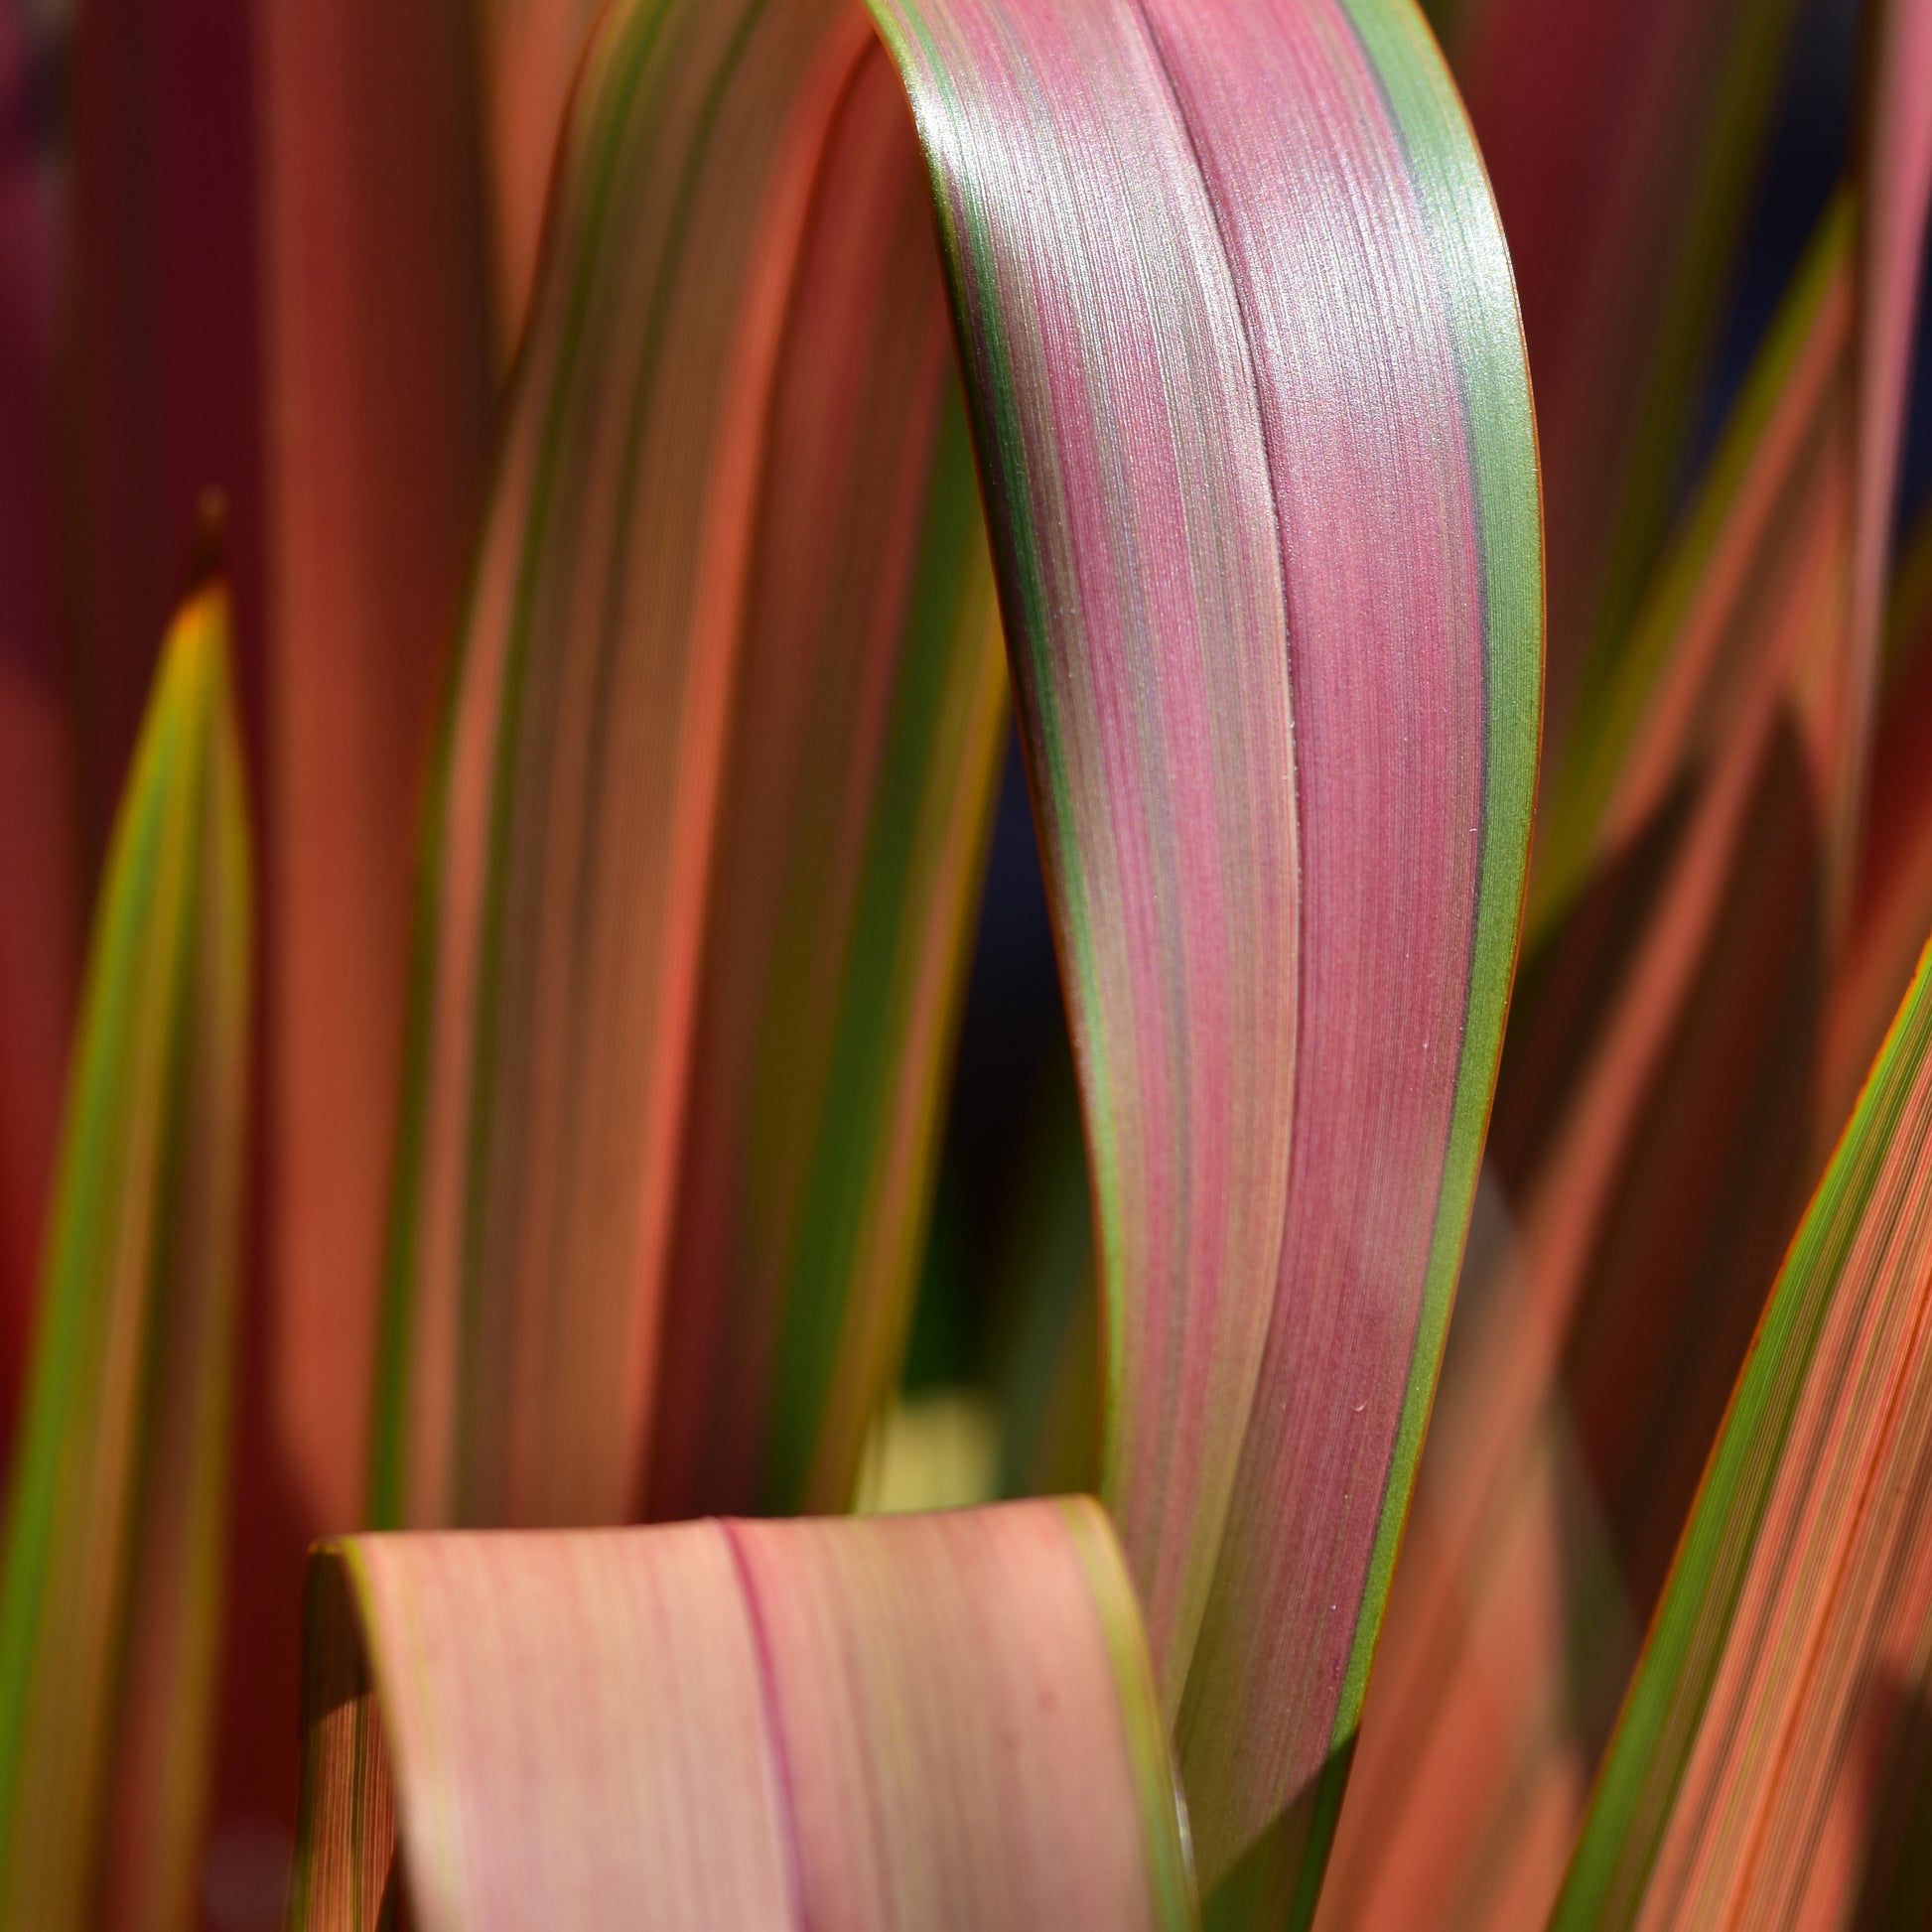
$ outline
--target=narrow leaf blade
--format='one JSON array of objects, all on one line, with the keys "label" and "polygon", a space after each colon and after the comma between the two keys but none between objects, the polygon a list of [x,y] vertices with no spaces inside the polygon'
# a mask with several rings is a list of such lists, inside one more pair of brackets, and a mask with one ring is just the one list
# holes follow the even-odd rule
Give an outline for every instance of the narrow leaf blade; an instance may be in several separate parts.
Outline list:
[{"label": "narrow leaf blade", "polygon": [[183,1925],[192,1907],[221,1587],[249,998],[250,867],[228,668],[226,598],[214,589],[194,596],[173,626],[104,877],[69,1094],[29,1401],[13,1475],[0,1602],[0,1916],[45,1927]]},{"label": "narrow leaf blade", "polygon": [[1865,1806],[1856,1737],[1887,1671],[1919,1683],[1932,1591],[1915,1498],[1925,1491],[1932,1400],[1924,1149],[1932,1123],[1932,959],[1926,956],[1785,1263],[1734,1395],[1629,1695],[1556,1914],[1558,1926],[1748,1922],[1779,1901],[1820,1917],[1840,1917],[1857,1896]]}]

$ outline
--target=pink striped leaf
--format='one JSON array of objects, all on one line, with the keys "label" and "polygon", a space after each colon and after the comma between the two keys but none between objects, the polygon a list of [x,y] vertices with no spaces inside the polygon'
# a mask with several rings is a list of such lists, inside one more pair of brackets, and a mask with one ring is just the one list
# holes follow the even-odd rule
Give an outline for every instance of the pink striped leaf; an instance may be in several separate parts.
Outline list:
[{"label": "pink striped leaf", "polygon": [[226,595],[207,589],[191,598],[172,627],[110,849],[95,924],[46,1254],[38,1333],[11,1480],[0,1596],[0,1921],[53,1931],[183,1926],[190,1922],[215,1665],[226,1506],[251,945],[250,864],[229,674]]},{"label": "pink striped leaf", "polygon": [[[1564,878],[1588,878],[1525,976],[1490,1144],[1509,1232],[1487,1252],[1444,1396],[1392,1627],[1391,1659],[1326,1922],[1538,1925],[1547,1911],[1638,1633],[1652,1608],[1770,1278],[1816,1165],[1820,1051],[1835,921],[1851,882],[1844,834],[1860,750],[1845,731],[1847,698],[1873,663],[1851,591],[1858,549],[1890,498],[1856,482],[1869,424],[1860,301],[1911,304],[1912,284],[1895,274],[1862,294],[1852,207],[1829,214],[1617,669],[1556,777],[1542,903],[1562,906]],[[1921,166],[1896,144],[1867,150],[1867,176]]]},{"label": "pink striped leaf", "polygon": [[[1254,348],[1287,579],[1303,892],[1297,910],[1301,1005],[1284,1239],[1267,1339],[1204,1625],[1179,1706],[1177,1734],[1210,1913],[1218,1923],[1304,1921],[1311,1915],[1346,1771],[1448,1320],[1493,1082],[1519,919],[1541,686],[1540,521],[1527,389],[1509,272],[1479,166],[1434,46],[1405,8],[1238,7],[1217,22],[1176,7],[1151,10],[1223,223]],[[1117,1418],[1111,1441],[1145,1453],[1149,1409]],[[1133,1494],[1112,1448],[1107,1494]],[[1317,284],[1300,272],[1307,258],[1328,264]]]},{"label": "pink striped leaf", "polygon": [[478,1932],[532,1925],[685,1927],[828,1926],[851,1932],[1004,1926],[1177,1931],[1199,1923],[1162,1720],[1131,1585],[1104,1515],[1087,1500],[890,1519],[766,1524],[714,1520],[642,1531],[366,1536],[321,1547],[311,1569],[303,1811],[290,1924],[300,1932],[353,1932],[405,1907],[418,1932]]},{"label": "pink striped leaf", "polygon": [[[1521,901],[1541,677],[1539,511],[1528,390],[1506,255],[1466,125],[1419,17],[1395,0],[1223,0],[1209,8],[1055,0],[880,0],[879,30],[910,99],[916,142],[858,125],[880,93],[868,21],[832,0],[614,7],[591,46],[576,98],[435,795],[390,1284],[376,1498],[386,1521],[569,1522],[621,1515],[678,1395],[694,1330],[747,1355],[713,1284],[781,1311],[768,1384],[763,1500],[836,1499],[833,1469],[892,1376],[894,1268],[863,1288],[878,1229],[913,1225],[941,1024],[902,1025],[894,999],[848,1004],[904,1106],[877,1109],[821,1219],[816,1166],[787,1152],[846,1075],[790,1077],[828,1050],[810,1019],[852,1001],[807,948],[802,976],[741,949],[784,928],[788,893],[866,908],[871,851],[810,822],[826,811],[866,826],[865,746],[890,775],[900,755],[819,693],[787,696],[785,657],[831,617],[886,665],[891,599],[845,571],[851,452],[896,475],[936,420],[914,383],[893,429],[857,412],[823,430],[818,495],[800,504],[786,425],[915,285],[841,212],[925,161],[1073,1031],[1096,1201],[1107,1496],[1143,1600],[1162,1696],[1178,1728],[1209,1882],[1239,1866],[1250,1907],[1308,1909],[1331,1826],[1433,1384],[1492,1083]],[[953,856],[926,868],[915,1006],[944,1008],[976,788],[926,780]],[[842,248],[852,291],[843,333],[814,327],[815,278]],[[877,579],[907,571],[904,516],[873,537]],[[844,696],[859,711],[888,686],[866,669]],[[839,785],[779,785],[786,759]],[[902,375],[869,351],[883,394]]]},{"label": "pink striped leaf", "polygon": [[1003,713],[996,622],[962,411],[947,402],[945,310],[915,147],[897,88],[863,17],[835,7],[615,9],[587,67],[438,775],[390,1282],[375,1471],[378,1521],[618,1521],[630,1511],[846,1505],[867,1424],[897,1371]]}]

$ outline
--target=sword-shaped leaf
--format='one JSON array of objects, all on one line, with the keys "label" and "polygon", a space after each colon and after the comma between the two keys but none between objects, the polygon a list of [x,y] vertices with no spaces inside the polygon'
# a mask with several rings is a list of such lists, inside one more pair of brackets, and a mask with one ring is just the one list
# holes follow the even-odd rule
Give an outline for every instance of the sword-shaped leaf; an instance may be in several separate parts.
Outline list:
[{"label": "sword-shaped leaf", "polygon": [[631,1510],[847,1503],[867,1426],[897,1372],[997,743],[1000,694],[989,585],[962,422],[944,409],[945,318],[920,173],[901,98],[863,15],[816,1],[782,7],[617,7],[594,42],[580,90],[438,780],[392,1257],[375,1477],[379,1521],[614,1521]]},{"label": "sword-shaped leaf", "polygon": [[1863,1923],[1902,1923],[1888,1894],[1908,1847],[1887,1839],[1888,1778],[1923,1776],[1911,1760],[1909,1713],[1932,1686],[1932,1587],[1923,1504],[1932,1475],[1932,1220],[1927,1219],[1926,1149],[1932,1142],[1932,954],[1925,956],[1783,1268],[1734,1395],[1620,1719],[1554,1922],[1559,1927],[1847,1921],[1863,1900]]},{"label": "sword-shaped leaf", "polygon": [[[1541,667],[1540,524],[1529,401],[1512,288],[1492,206],[1449,80],[1414,11],[1394,6],[1253,5],[1213,12],[1160,4],[1149,11],[1220,216],[1255,357],[1288,592],[1302,886],[1296,938],[1301,1000],[1284,1236],[1266,1345],[1205,1619],[1178,1709],[1177,1736],[1212,1921],[1305,1922],[1311,1914],[1346,1772],[1441,1352],[1493,1083],[1519,920],[1535,766]],[[1159,1412],[1145,1406],[1118,1419],[1112,1441],[1148,1452]],[[1106,1494],[1132,1496],[1113,1447]]]},{"label": "sword-shaped leaf", "polygon": [[95,924],[46,1256],[39,1331],[12,1477],[0,1597],[0,1921],[46,1928],[187,1926],[191,1912],[221,1587],[249,997],[250,865],[228,666],[226,595],[207,589],[191,598],[172,628],[112,842]]}]

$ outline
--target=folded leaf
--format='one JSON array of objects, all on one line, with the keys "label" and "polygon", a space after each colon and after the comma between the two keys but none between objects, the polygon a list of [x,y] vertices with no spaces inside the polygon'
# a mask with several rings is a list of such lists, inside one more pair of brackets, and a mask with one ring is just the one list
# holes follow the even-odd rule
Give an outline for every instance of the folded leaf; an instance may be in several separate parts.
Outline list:
[{"label": "folded leaf", "polygon": [[979,447],[1022,732],[1068,1003],[1092,1160],[1106,1327],[1102,1355],[1110,1421],[1103,1482],[1141,1590],[1164,1697],[1176,1701],[1210,1577],[1263,1339],[1280,1244],[1295,1020],[1293,945],[1297,878],[1287,646],[1279,539],[1237,281],[1221,241],[1191,129],[1137,15],[1080,5],[949,3],[891,10],[884,31],[902,68],[933,181]]},{"label": "folded leaf", "polygon": [[40,1321],[22,1434],[14,1456],[0,1593],[0,1921],[38,1927],[185,1927],[192,1911],[221,1586],[249,998],[250,867],[228,666],[226,597],[210,589],[192,597],[172,628],[108,860],[93,938],[47,1251]]},{"label": "folded leaf", "polygon": [[1219,18],[1163,6],[1151,13],[1223,223],[1254,350],[1288,584],[1303,886],[1297,947],[1302,990],[1284,1244],[1264,1356],[1204,1625],[1179,1710],[1177,1736],[1210,1906],[1218,1922],[1307,1920],[1325,1860],[1441,1352],[1493,1082],[1521,904],[1541,690],[1540,526],[1529,404],[1514,299],[1493,209],[1447,75],[1409,8],[1231,7]]},{"label": "folded leaf", "polygon": [[323,1547],[312,1562],[302,1823],[291,1923],[302,1932],[366,1926],[403,1907],[421,1932],[474,1932],[528,1924],[721,1926],[1182,1928],[1198,1923],[1162,1722],[1131,1586],[1103,1515],[1077,1499],[920,1517],[785,1524],[709,1521],[649,1531],[364,1537]]},{"label": "folded leaf", "polygon": [[[855,15],[805,5],[763,11],[740,31],[728,10],[636,9],[611,14],[588,68],[531,345],[448,755],[447,845],[431,903],[452,926],[419,974],[418,1127],[407,1130],[392,1311],[387,1504],[420,1519],[621,1514],[630,1487],[649,1385],[697,936],[693,914],[711,854],[711,809],[770,385],[813,168],[870,46]],[[1216,307],[1174,277],[1161,221],[1107,240],[1129,281],[1065,286],[1093,336],[1124,285],[1163,326],[1143,331],[1143,354],[1169,359],[1171,392],[1205,400],[1166,428],[1105,395],[1053,432],[1035,415],[1033,463],[1097,478],[1109,438],[1150,435],[1134,548],[1118,550],[1095,498],[1072,491],[1085,520],[998,511],[1007,548],[1030,554],[1049,528],[1078,543],[1008,608],[1055,614],[1072,687],[1053,699],[1077,720],[1144,705],[1147,742],[1113,777],[1090,758],[1056,774],[1055,821],[1079,803],[1109,892],[1134,883],[1142,927],[1188,933],[1204,1051],[1178,1088],[1164,1057],[1134,1076],[1132,997],[1165,955],[1129,972],[1125,921],[1109,915],[1118,1099],[1107,1130],[1158,1148],[1192,1146],[1212,1207],[1199,1255],[1214,1277],[1265,1283],[1278,1250],[1287,1036],[1280,1016],[1291,864],[1286,658],[1276,541],[1236,306],[1190,151],[1170,110],[1158,150],[1163,219],[1191,238]],[[1174,1203],[1164,1187],[1136,1185],[1133,1211],[1167,1232],[1146,1251],[1170,1295],[1202,1269],[1173,1247]],[[1266,1311],[1231,1292],[1215,1318],[1233,1323],[1231,1414],[1239,1415]],[[1160,93],[1152,50],[1122,22],[1082,27],[1098,53],[1120,41],[1142,96]],[[1201,1407],[1220,1385],[1159,1351],[1162,1384]],[[708,246],[662,265],[666,300],[651,308],[655,252],[701,230]],[[638,397],[638,435],[611,451],[612,395]],[[649,610],[619,630],[610,595],[648,582]],[[1081,97],[1079,131],[1111,141],[1125,122]],[[1152,863],[1161,826],[1187,832],[1189,863]],[[1238,476],[1247,493],[1190,512],[1188,493]],[[1145,784],[1150,796],[1108,828],[1108,793]],[[578,947],[570,904],[580,892],[604,930]],[[506,694],[500,777],[486,806],[498,699]],[[535,621],[574,596],[606,619]],[[750,376],[726,379],[737,315]],[[1048,637],[1030,616],[1024,648],[1044,667]],[[1211,666],[1192,641],[1203,630],[1232,644]],[[664,193],[681,178],[698,200],[688,220]],[[1005,478],[1021,450],[980,449]],[[1240,1030],[1212,1030],[1232,989]],[[1120,654],[1129,639],[1156,653],[1145,668]],[[1012,217],[1038,221],[1037,207],[1014,193]],[[1143,1084],[1155,1108],[1145,1129],[1134,1118]],[[993,407],[969,365],[981,424]],[[580,491],[564,516],[547,488]],[[513,1447],[513,1472],[481,1466]],[[689,574],[703,530],[704,578]],[[1235,1446],[1218,1449],[1223,1487]]]},{"label": "folded leaf", "polygon": [[392,1255],[375,1479],[378,1520],[598,1521],[629,1513],[656,1434],[653,1509],[847,1502],[867,1426],[897,1371],[995,755],[1000,693],[989,587],[961,425],[940,433],[946,343],[929,224],[902,102],[862,17],[816,3],[731,17],[681,6],[614,10],[586,72],[439,779]]},{"label": "folded leaf", "polygon": [[1932,959],[1926,956],[1784,1266],[1735,1393],[1628,1697],[1556,1915],[1557,1926],[1754,1924],[1775,1913],[1810,1923],[1904,1923],[1902,1898],[1888,1896],[1902,1851],[1882,1830],[1889,1776],[1916,1777],[1901,1717],[1932,1683],[1932,1583],[1920,1502],[1932,1477],[1932,1234],[1924,1209],[1924,1154],[1932,1119]]},{"label": "folded leaf", "polygon": [[[1145,1602],[1163,1696],[1181,1721],[1211,1876],[1265,1844],[1250,1892],[1312,1895],[1421,1437],[1491,1086],[1521,896],[1541,666],[1538,516],[1527,383],[1501,236],[1452,91],[1413,11],[1385,0],[1248,0],[1139,14],[1057,0],[881,2],[932,185],[1081,1079],[1107,1314],[1105,1489]],[[620,1515],[629,1503],[657,1384],[678,1388],[686,1329],[732,1337],[710,1283],[780,1310],[760,1496],[817,1495],[892,1367],[892,1303],[866,1277],[915,1226],[938,1029],[813,955],[797,983],[745,946],[805,894],[866,912],[875,857],[809,818],[866,811],[864,711],[876,672],[802,730],[767,668],[834,615],[882,664],[890,600],[839,561],[843,458],[828,440],[821,501],[797,510],[780,433],[895,288],[833,216],[872,56],[862,21],[824,0],[776,7],[630,5],[605,17],[580,85],[441,767],[397,1198],[375,1495],[383,1520],[554,1522]],[[938,867],[906,998],[942,1006],[964,861]],[[891,1135],[869,1099],[826,1175],[797,1155],[830,1095],[908,1096]],[[813,279],[833,246],[856,248],[844,337],[815,349]],[[784,759],[840,780],[776,817]],[[960,856],[972,787],[927,758]],[[885,1070],[807,1022],[843,1002]],[[842,429],[894,475],[904,459],[859,410]],[[684,1263],[722,1228],[756,1267]],[[786,632],[760,635],[759,597],[788,584]],[[841,1386],[826,1368],[854,1332],[866,1336]],[[907,403],[898,434],[914,445],[931,417]]]},{"label": "folded leaf", "polygon": [[722,757],[759,507],[769,405],[817,160],[868,44],[863,21],[826,4],[749,8],[674,4],[613,8],[588,58],[524,348],[434,781],[392,1227],[372,1485],[377,1522],[616,1521],[630,1512],[642,1471]]}]

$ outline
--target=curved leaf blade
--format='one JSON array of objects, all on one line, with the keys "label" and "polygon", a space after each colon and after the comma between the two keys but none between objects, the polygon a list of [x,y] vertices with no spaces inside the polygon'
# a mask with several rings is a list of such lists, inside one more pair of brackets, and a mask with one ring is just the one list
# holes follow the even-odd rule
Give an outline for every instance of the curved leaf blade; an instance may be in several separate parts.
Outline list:
[{"label": "curved leaf blade", "polygon": [[[1212,1876],[1268,1840],[1269,1884],[1312,1897],[1419,1447],[1489,1101],[1521,901],[1540,691],[1539,501],[1521,338],[1496,218],[1452,91],[1413,9],[1390,0],[1230,0],[1204,16],[1044,0],[880,1],[879,29],[904,79],[937,209],[1020,716],[1070,1005],[1096,1193],[1107,1415],[1104,1484],[1145,1602],[1164,1700],[1194,1739]],[[730,893],[731,713],[761,664],[746,620],[787,351],[833,138],[871,55],[855,15],[804,0],[789,7],[614,9],[586,64],[444,759],[399,1193],[378,1503],[385,1520],[561,1521],[622,1513],[658,1381],[679,1371],[660,1329],[674,1187],[709,1076],[682,1054],[707,947],[692,918],[701,884]],[[839,1259],[802,1247],[819,1315],[845,1292]],[[804,1433],[785,1425],[773,1501],[800,1497]],[[826,1347],[783,1339],[774,1389]]]},{"label": "curved leaf blade", "polygon": [[1418,1500],[1417,1557],[1398,1580],[1385,1688],[1366,1732],[1358,1809],[1346,1824],[1332,1922],[1539,1923],[1548,1909],[1620,1687],[1809,1176],[1813,1063],[1823,1005],[1829,890],[1824,813],[1833,744],[1815,694],[1831,687],[1849,650],[1848,229],[1842,215],[1828,222],[1808,278],[1763,352],[1676,560],[1665,570],[1619,696],[1646,726],[1605,733],[1624,747],[1599,808],[1595,872],[1522,975],[1488,1151],[1505,1237],[1487,1244],[1468,1281]]},{"label": "curved leaf blade", "polygon": [[919,1517],[786,1524],[714,1521],[636,1532],[362,1537],[322,1548],[312,1566],[303,1824],[291,1925],[312,1932],[365,1925],[400,1894],[423,1932],[484,1932],[497,1925],[648,1922],[665,1928],[767,1925],[1185,1928],[1197,1923],[1159,1709],[1129,1581],[1104,1518],[1092,1502],[1072,1499]]},{"label": "curved leaf blade", "polygon": [[[1231,7],[1217,21],[1165,4],[1149,9],[1223,222],[1255,355],[1288,589],[1303,878],[1298,951],[1303,1003],[1283,1247],[1267,1344],[1201,1641],[1180,1707],[1177,1730],[1212,1917],[1307,1921],[1320,1880],[1436,1378],[1494,1079],[1520,917],[1537,757],[1542,657],[1541,532],[1535,441],[1513,286],[1493,207],[1453,89],[1413,9],[1368,5]],[[1317,286],[1301,269],[1310,258],[1329,264]]]}]

